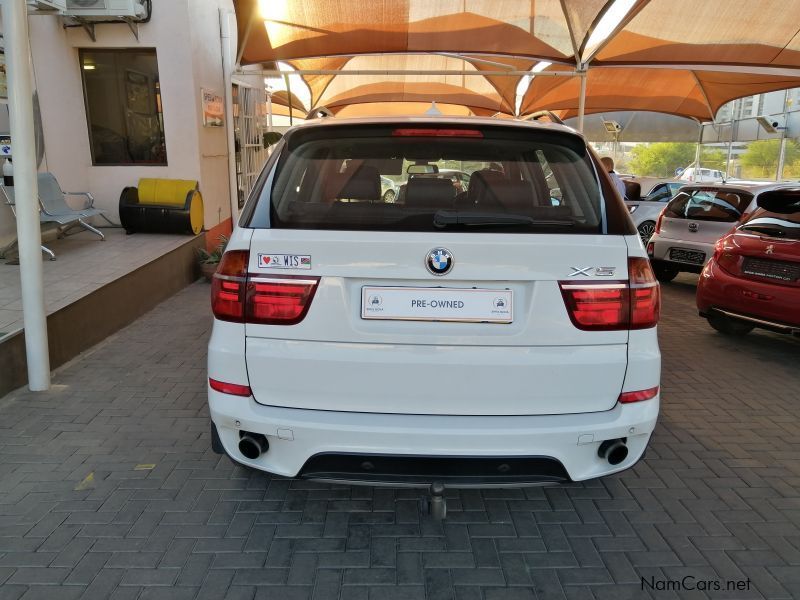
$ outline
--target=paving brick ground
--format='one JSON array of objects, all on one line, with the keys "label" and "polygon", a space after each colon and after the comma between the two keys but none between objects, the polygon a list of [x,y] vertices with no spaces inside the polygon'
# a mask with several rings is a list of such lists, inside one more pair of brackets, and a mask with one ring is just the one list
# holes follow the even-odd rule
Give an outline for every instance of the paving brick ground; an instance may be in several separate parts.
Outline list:
[{"label": "paving brick ground", "polygon": [[[206,285],[197,283],[56,373],[52,391],[38,394],[20,390],[0,400],[0,599],[33,598],[201,599],[462,599],[791,598],[800,596],[800,340],[759,332],[735,343],[715,333],[694,314],[691,278],[666,286],[661,336],[664,361],[662,418],[646,460],[624,474],[597,481],[552,488],[448,492],[448,520],[437,523],[416,510],[417,491],[347,487],[274,479],[244,470],[210,452],[204,392],[204,356],[209,327]],[[749,581],[750,591],[642,590],[641,577],[659,586],[684,578],[687,585]]]}]

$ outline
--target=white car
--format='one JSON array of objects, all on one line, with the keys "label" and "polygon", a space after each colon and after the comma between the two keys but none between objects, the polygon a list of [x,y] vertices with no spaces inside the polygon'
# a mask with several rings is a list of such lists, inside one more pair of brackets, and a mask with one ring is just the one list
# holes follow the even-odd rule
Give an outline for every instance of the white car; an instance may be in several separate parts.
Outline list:
[{"label": "white car", "polygon": [[[473,118],[422,117],[313,121],[288,131],[264,168],[212,282],[213,331],[208,346],[208,391],[213,447],[239,463],[282,476],[371,484],[478,486],[541,484],[585,480],[628,469],[642,457],[655,425],[659,408],[660,358],[656,329],[660,291],[627,210],[581,135],[561,125]],[[450,180],[416,176],[408,181],[404,204],[381,202],[379,176],[434,172],[434,166],[455,166],[470,174],[468,189],[459,193]],[[553,185],[559,188],[558,205],[554,206]]]},{"label": "white car", "polygon": [[716,242],[733,228],[745,216],[755,210],[758,195],[764,191],[796,186],[795,184],[757,183],[737,183],[724,184],[684,186],[663,209],[657,220],[654,234],[646,245],[656,276],[663,283],[669,282],[681,272],[699,273],[712,256]]},{"label": "white car", "polygon": [[700,183],[723,183],[725,180],[725,174],[721,171],[713,169],[689,167],[682,171],[679,177],[682,181]]}]

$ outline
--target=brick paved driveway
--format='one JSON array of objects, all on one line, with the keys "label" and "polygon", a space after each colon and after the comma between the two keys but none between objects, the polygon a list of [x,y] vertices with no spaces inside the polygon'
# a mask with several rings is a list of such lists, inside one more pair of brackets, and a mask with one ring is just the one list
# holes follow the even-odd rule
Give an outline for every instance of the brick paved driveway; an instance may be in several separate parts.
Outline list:
[{"label": "brick paved driveway", "polygon": [[[508,598],[800,598],[800,340],[757,332],[736,345],[711,331],[694,313],[691,278],[665,287],[665,313],[661,332],[664,363],[662,418],[646,459],[629,472],[604,480],[553,488],[449,492],[449,515],[444,523],[421,517],[415,506],[419,491],[340,487],[297,481],[275,480],[240,468],[210,452],[204,388],[204,355],[209,326],[206,284],[195,284],[57,373],[51,393],[15,392],[0,401],[0,598],[249,598],[503,599]],[[642,591],[640,576],[660,586],[689,575],[686,583],[750,580],[750,592]]]}]

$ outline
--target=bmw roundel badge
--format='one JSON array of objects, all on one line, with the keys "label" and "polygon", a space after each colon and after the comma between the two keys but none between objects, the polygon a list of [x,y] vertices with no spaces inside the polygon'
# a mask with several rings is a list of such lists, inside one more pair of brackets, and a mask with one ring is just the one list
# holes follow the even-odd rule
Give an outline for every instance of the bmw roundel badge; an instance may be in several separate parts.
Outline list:
[{"label": "bmw roundel badge", "polygon": [[441,276],[447,274],[452,268],[454,262],[453,257],[450,251],[444,248],[434,248],[426,255],[426,268],[434,275]]}]

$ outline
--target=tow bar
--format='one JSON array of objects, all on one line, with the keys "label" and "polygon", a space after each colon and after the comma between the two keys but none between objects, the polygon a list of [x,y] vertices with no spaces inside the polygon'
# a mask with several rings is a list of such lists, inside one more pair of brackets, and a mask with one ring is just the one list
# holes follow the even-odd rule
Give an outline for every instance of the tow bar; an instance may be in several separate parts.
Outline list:
[{"label": "tow bar", "polygon": [[430,485],[429,492],[429,497],[420,499],[420,506],[422,513],[432,516],[436,520],[443,520],[446,516],[446,500],[444,494],[445,487],[443,483],[439,482],[434,482]]}]

